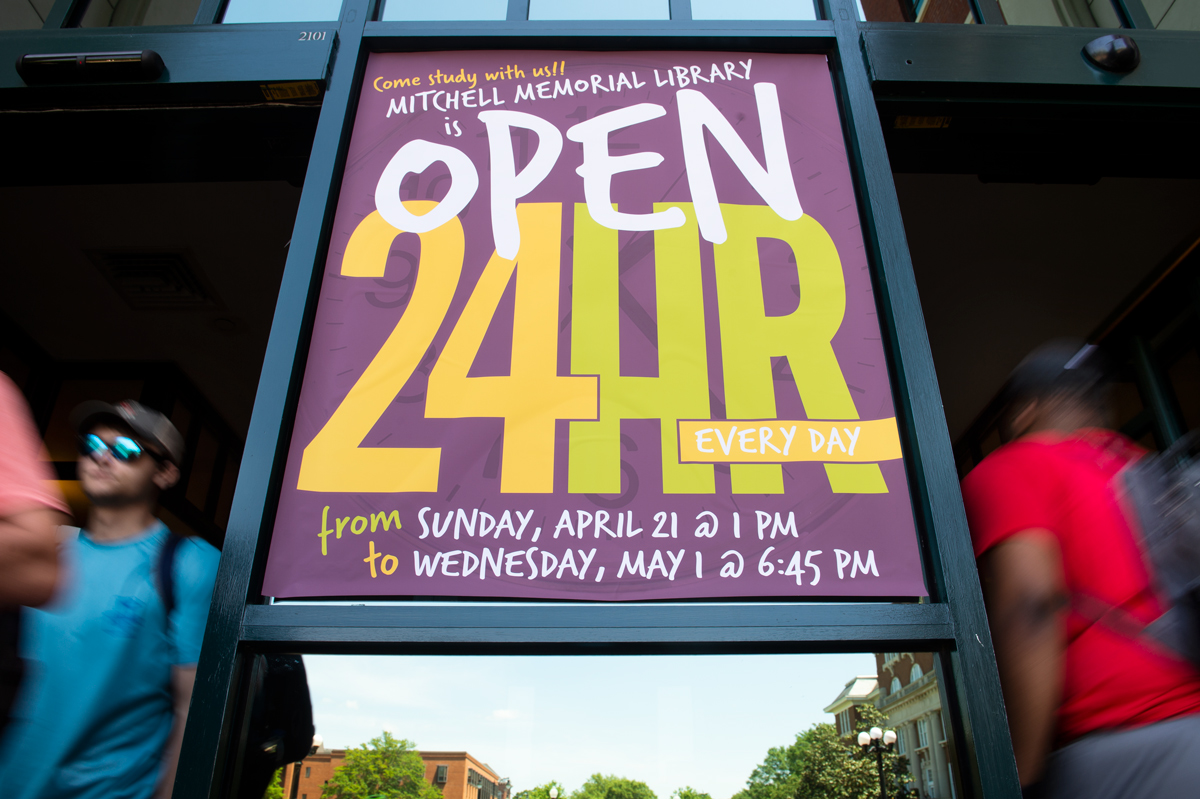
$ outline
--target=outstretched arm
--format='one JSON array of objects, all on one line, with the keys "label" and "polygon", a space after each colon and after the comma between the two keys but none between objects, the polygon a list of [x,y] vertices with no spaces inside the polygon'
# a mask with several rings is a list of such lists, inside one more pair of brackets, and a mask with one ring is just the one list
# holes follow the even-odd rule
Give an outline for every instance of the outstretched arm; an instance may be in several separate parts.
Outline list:
[{"label": "outstretched arm", "polygon": [[1059,544],[1049,530],[1024,530],[983,553],[977,560],[1021,785],[1034,784],[1041,776],[1053,742],[1057,712],[1062,692],[1065,643],[1065,611],[1067,604]]},{"label": "outstretched arm", "polygon": [[66,515],[48,506],[19,512],[0,518],[0,606],[11,605],[39,606],[52,597],[58,577],[57,526],[68,522]]}]

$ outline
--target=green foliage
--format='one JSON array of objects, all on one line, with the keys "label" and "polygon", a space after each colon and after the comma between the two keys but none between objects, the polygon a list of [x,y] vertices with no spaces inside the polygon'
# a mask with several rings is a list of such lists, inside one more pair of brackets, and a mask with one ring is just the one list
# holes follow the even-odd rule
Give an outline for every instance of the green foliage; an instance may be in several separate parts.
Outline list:
[{"label": "green foliage", "polygon": [[645,783],[620,777],[595,773],[582,786],[570,795],[570,799],[656,799],[655,794]]},{"label": "green foliage", "polygon": [[688,786],[683,786],[672,793],[671,799],[712,799],[708,793],[702,792]]},{"label": "green foliage", "polygon": [[774,747],[770,749],[764,762],[755,768],[748,781],[746,788],[734,795],[733,799],[793,799],[796,795],[805,754],[809,746],[813,730],[797,734],[794,742],[788,746]]},{"label": "green foliage", "polygon": [[542,785],[516,793],[513,799],[550,799],[549,791],[553,788],[558,788],[558,799],[566,799],[567,794],[562,785],[556,781],[553,780]]},{"label": "green foliage", "polygon": [[283,799],[282,784],[283,768],[276,771],[262,798],[264,799]]},{"label": "green foliage", "polygon": [[[864,753],[854,740],[858,731],[868,730],[874,726],[886,727],[886,717],[871,705],[859,706],[860,722],[853,736],[839,737],[836,728],[829,724],[817,724],[798,735],[791,746],[771,748],[764,762],[754,770],[744,790],[735,795],[733,799],[876,799],[879,795],[878,763],[875,755]],[[902,788],[907,779],[907,760],[893,751],[882,756],[888,797],[903,797]]]},{"label": "green foliage", "polygon": [[347,750],[345,763],[337,769],[323,791],[323,797],[335,797],[339,799],[441,799],[441,789],[424,782],[424,764],[411,741],[396,738],[385,730],[382,735],[356,748]]}]

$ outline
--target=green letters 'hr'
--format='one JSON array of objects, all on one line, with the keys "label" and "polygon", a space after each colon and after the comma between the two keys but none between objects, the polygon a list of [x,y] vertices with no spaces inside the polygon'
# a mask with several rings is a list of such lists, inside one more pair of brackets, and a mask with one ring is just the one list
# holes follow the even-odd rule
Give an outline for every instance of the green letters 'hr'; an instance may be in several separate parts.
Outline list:
[{"label": "green letters 'hr'", "polygon": [[[795,221],[785,221],[766,206],[720,205],[729,233],[726,243],[713,246],[721,330],[721,345],[727,419],[777,419],[771,357],[786,357],[808,420],[850,420],[860,418],[830,341],[842,325],[846,306],[845,283],[840,259],[831,237],[813,217],[806,215]],[[789,245],[795,256],[801,298],[795,312],[782,316],[766,316],[758,247],[759,238],[775,238]],[[834,493],[879,493],[887,491],[878,464],[826,464],[826,473]],[[737,493],[783,493],[782,466],[766,464],[731,465],[732,492]]]},{"label": "green letters 'hr'", "polygon": [[[572,373],[599,375],[599,421],[570,424],[569,492],[578,493],[620,493],[620,425],[622,419],[660,419],[664,493],[714,493],[715,489],[712,465],[678,463],[677,420],[710,418],[699,238],[691,204],[655,203],[656,212],[672,206],[683,208],[688,222],[681,228],[655,231],[655,255],[659,377],[627,377],[620,375],[618,233],[595,224],[582,203],[575,210],[575,253],[572,319]],[[846,302],[844,278],[836,248],[827,232],[809,215],[789,223],[768,207],[721,204],[729,239],[714,248],[727,419],[777,419],[771,358],[786,356],[808,419],[852,420],[859,417],[831,343],[843,320]],[[758,250],[759,238],[776,238],[788,244],[796,255],[801,300],[795,312],[779,317],[766,315]],[[877,464],[825,464],[834,493],[878,493],[888,491]],[[783,494],[782,466],[770,464],[735,464],[731,466],[732,492],[743,494]]]},{"label": "green letters 'hr'", "polygon": [[691,203],[657,204],[653,207],[656,212],[672,207],[682,208],[688,221],[680,228],[655,231],[654,238],[658,360],[658,377],[622,376],[620,368],[618,232],[601,226],[592,219],[585,204],[575,205],[571,364],[573,374],[599,374],[599,421],[570,423],[569,492],[619,494],[621,490],[620,426],[622,419],[660,419],[663,493],[690,494],[715,492],[713,465],[678,463],[678,419],[709,418],[708,374],[698,229]]}]

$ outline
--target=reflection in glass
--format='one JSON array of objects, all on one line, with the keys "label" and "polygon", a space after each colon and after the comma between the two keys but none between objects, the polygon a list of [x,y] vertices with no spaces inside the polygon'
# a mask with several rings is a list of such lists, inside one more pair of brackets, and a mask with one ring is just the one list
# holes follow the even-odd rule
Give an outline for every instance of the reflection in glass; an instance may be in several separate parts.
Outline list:
[{"label": "reflection in glass", "polygon": [[386,21],[406,21],[505,20],[507,12],[508,0],[442,0],[433,4],[427,0],[386,0],[379,19]]},{"label": "reflection in glass", "polygon": [[813,0],[740,0],[733,2],[726,0],[692,0],[691,7],[693,20],[813,20],[817,18]]},{"label": "reflection in glass", "polygon": [[53,5],[53,0],[22,0],[18,2],[0,2],[0,31],[7,30],[25,30],[42,28],[46,17],[50,12]]},{"label": "reflection in glass", "polygon": [[[976,22],[967,0],[858,0],[860,18],[873,22],[913,22],[967,24]],[[1032,2],[1040,2],[1043,0],[1032,0]],[[1056,0],[1044,0],[1051,3]],[[1021,3],[1027,0],[1016,0]]]},{"label": "reflection in glass", "polygon": [[580,2],[580,0],[530,0],[529,13],[529,20],[670,20],[669,0],[606,0],[602,3]]},{"label": "reflection in glass", "polygon": [[1100,27],[1119,28],[1121,24],[1111,0],[999,0],[999,5],[1008,25],[1071,27]]},{"label": "reflection in glass", "polygon": [[1195,31],[1200,30],[1200,4],[1192,0],[1143,0],[1144,6],[1156,28],[1163,30],[1186,30]]},{"label": "reflection in glass", "polygon": [[[876,658],[869,654],[832,655],[597,656],[393,656],[305,656],[316,729],[327,751],[312,759],[310,779],[299,769],[296,794],[312,797],[332,773],[318,769],[338,760],[338,753],[388,732],[424,754],[426,782],[439,785],[437,767],[447,765],[444,799],[464,799],[457,776],[472,768],[492,783],[511,781],[509,797],[541,785],[548,790],[533,795],[546,799],[553,780],[561,799],[585,799],[578,792],[596,776],[643,784],[628,799],[666,799],[689,785],[695,791],[679,799],[726,798],[738,793],[772,748],[794,746],[797,734],[817,724],[833,725],[847,684],[875,685]],[[849,697],[850,704],[876,701],[878,692],[864,691]],[[494,794],[486,783],[469,792],[471,799]],[[456,766],[464,753],[486,767]],[[835,740],[848,757],[855,754]]]},{"label": "reflection in glass", "polygon": [[176,25],[192,25],[200,5],[200,0],[92,0],[78,5],[83,9],[75,12],[74,21],[77,26],[86,28],[97,27],[153,26]]},{"label": "reflection in glass", "polygon": [[229,0],[222,21],[227,24],[234,23],[333,21],[338,19],[342,3],[341,0]]}]

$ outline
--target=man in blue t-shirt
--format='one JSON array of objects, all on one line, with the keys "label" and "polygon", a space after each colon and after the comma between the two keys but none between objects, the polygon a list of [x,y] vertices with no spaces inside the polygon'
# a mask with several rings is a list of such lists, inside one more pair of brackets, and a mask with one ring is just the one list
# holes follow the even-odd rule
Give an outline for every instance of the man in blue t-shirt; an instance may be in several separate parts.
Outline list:
[{"label": "man in blue t-shirt", "polygon": [[177,483],[184,445],[182,436],[164,415],[130,400],[117,404],[86,402],[72,413],[72,422],[80,436],[79,480],[92,505],[84,530],[65,529],[61,555],[64,578],[55,598],[39,610],[25,609],[22,624],[22,652],[29,664],[11,724],[0,743],[0,782],[8,798],[22,799],[146,799],[170,796],[219,557],[218,550],[197,538],[179,540],[171,559],[169,585],[160,585],[160,561],[172,534],[154,515],[159,493]]}]

